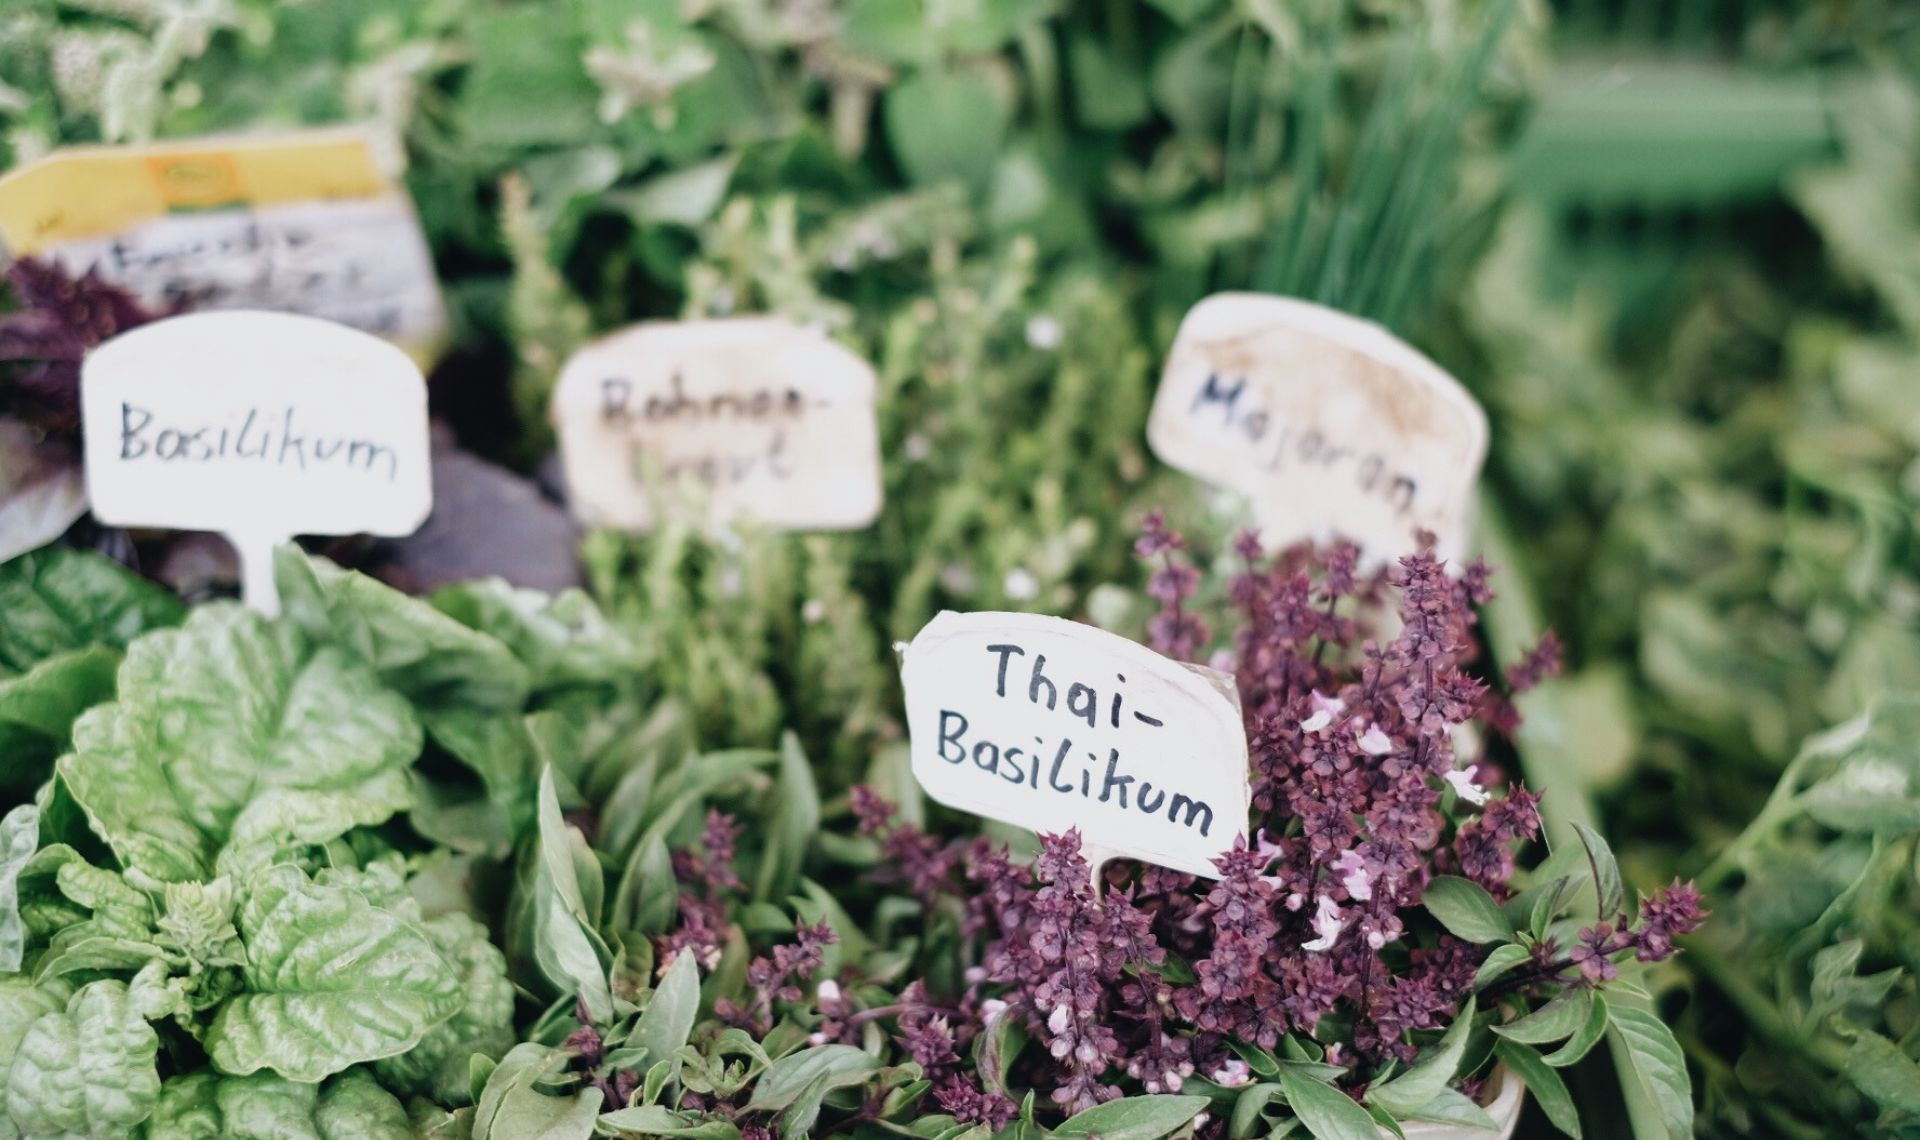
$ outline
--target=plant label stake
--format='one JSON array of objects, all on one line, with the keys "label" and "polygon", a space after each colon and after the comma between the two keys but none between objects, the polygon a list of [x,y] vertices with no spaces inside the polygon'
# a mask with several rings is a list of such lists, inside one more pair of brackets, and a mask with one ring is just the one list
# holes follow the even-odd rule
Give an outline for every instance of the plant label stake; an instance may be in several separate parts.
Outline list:
[{"label": "plant label stake", "polygon": [[216,531],[230,539],[240,560],[244,599],[268,616],[279,612],[272,570],[272,548],[298,534],[409,535],[424,521],[431,507],[426,387],[420,371],[404,351],[377,337],[316,318],[280,313],[232,311],[183,315],[138,327],[95,349],[82,365],[86,479],[95,517],[111,525]]},{"label": "plant label stake", "polygon": [[640,324],[584,347],[568,360],[552,400],[572,509],[582,524],[645,531],[676,501],[696,501],[716,525],[741,514],[781,529],[828,530],[864,528],[878,516],[882,498],[873,370],[868,363],[822,334],[781,318],[750,318]]},{"label": "plant label stake", "polygon": [[1230,850],[1247,832],[1250,796],[1248,751],[1234,679],[1215,670],[1175,662],[1137,643],[1091,626],[1051,617],[1008,612],[940,613],[902,651],[912,771],[930,796],[941,803],[1045,833],[1077,827],[1097,884],[1101,865],[1110,858],[1134,858],[1205,877],[1218,877],[1212,859]]},{"label": "plant label stake", "polygon": [[411,201],[396,179],[396,166],[372,132],[350,128],[327,128],[236,138],[65,148],[0,179],[0,240],[13,256],[44,256],[76,274],[93,271],[158,309],[188,298],[194,310],[271,310],[323,317],[390,339],[426,361],[444,338],[448,321],[429,250]]},{"label": "plant label stake", "polygon": [[1203,299],[1183,318],[1148,420],[1149,442],[1164,461],[1206,481],[1244,493],[1270,547],[1343,537],[1356,541],[1372,566],[1410,551],[1417,531],[1434,533],[1440,556],[1457,560],[1467,543],[1477,479],[1488,445],[1485,413],[1457,381],[1425,356],[1374,324],[1313,304],[1275,296],[1228,292]]}]

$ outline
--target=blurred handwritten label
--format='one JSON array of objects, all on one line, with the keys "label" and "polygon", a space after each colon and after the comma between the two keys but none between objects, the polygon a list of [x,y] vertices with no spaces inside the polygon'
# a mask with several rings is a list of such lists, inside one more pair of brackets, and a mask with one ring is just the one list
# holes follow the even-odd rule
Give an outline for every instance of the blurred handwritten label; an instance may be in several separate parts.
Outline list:
[{"label": "blurred handwritten label", "polygon": [[248,601],[263,610],[275,610],[270,564],[272,546],[300,534],[402,536],[417,530],[431,509],[426,387],[417,365],[397,346],[362,332],[316,318],[277,313],[237,311],[183,315],[139,327],[98,347],[85,360],[81,377],[87,483],[95,516],[111,525],[216,531],[229,536],[241,557]]},{"label": "blurred handwritten label", "polygon": [[401,344],[425,359],[447,333],[445,310],[428,248],[410,200],[394,178],[381,169],[371,135],[349,130],[321,130],[252,138],[65,149],[0,179],[0,238],[10,255],[48,258],[77,274],[92,270],[158,308],[184,301],[195,310],[248,309],[301,313],[341,323]]},{"label": "blurred handwritten label", "polygon": [[1173,661],[1137,643],[1091,626],[1039,615],[1000,612],[940,613],[904,650],[903,675],[913,772],[929,795],[941,803],[1044,833],[1079,828],[1090,863],[1116,857],[1135,858],[1205,877],[1218,877],[1213,860],[1246,834],[1250,796],[1247,747],[1234,680],[1226,674]]},{"label": "blurred handwritten label", "polygon": [[570,358],[556,385],[553,408],[573,511],[583,524],[635,530],[649,529],[663,510],[690,508],[717,522],[744,515],[771,526],[799,530],[853,529],[871,524],[881,505],[880,463],[875,410],[875,376],[870,365],[822,334],[777,317],[641,324],[587,346]]},{"label": "blurred handwritten label", "polygon": [[1477,481],[1487,446],[1486,415],[1459,383],[1431,361],[1376,325],[1303,301],[1253,294],[1220,294],[1199,302],[1182,321],[1149,418],[1149,441],[1162,460],[1199,478],[1246,494],[1268,545],[1346,537],[1359,543],[1369,561],[1378,564],[1411,551],[1417,530],[1433,532],[1443,557],[1458,558],[1467,543]]}]

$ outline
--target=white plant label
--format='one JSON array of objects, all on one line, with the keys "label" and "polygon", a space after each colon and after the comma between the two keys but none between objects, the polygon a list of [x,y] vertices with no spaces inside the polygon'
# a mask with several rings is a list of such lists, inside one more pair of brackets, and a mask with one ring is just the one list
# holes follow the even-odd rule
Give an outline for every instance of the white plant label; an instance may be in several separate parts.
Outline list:
[{"label": "white plant label", "polygon": [[227,311],[178,316],[133,329],[92,351],[83,364],[82,387],[87,482],[95,516],[112,525],[214,531],[227,535],[240,557],[246,601],[269,615],[279,608],[271,570],[272,548],[300,534],[401,536],[415,531],[431,510],[427,393],[422,373],[403,350],[375,336],[312,317],[278,313]]},{"label": "white plant label", "polygon": [[904,649],[903,674],[913,772],[930,796],[941,803],[1044,833],[1078,827],[1087,859],[1096,868],[1108,858],[1135,858],[1193,874],[1217,878],[1214,858],[1230,850],[1247,832],[1250,797],[1248,749],[1232,676],[1172,661],[1144,646],[1094,627],[1047,616],[1002,612],[942,612]]},{"label": "white plant label", "polygon": [[420,357],[430,357],[446,334],[447,320],[428,245],[413,207],[380,139],[361,130],[325,128],[239,137],[66,148],[0,178],[0,240],[14,256],[36,255],[76,273],[91,272],[130,291],[151,307],[166,308],[184,300],[194,312],[230,309],[296,312],[335,321],[396,341]]},{"label": "white plant label", "polygon": [[673,502],[695,500],[715,523],[743,515],[777,528],[800,530],[856,529],[870,524],[879,512],[882,492],[875,401],[876,378],[870,364],[822,334],[777,317],[641,324],[579,349],[562,370],[552,404],[573,511],[583,524],[644,531]]},{"label": "white plant label", "polygon": [[1364,561],[1376,566],[1412,551],[1418,530],[1434,533],[1441,557],[1459,559],[1469,538],[1476,484],[1487,446],[1487,417],[1466,390],[1440,367],[1378,326],[1318,305],[1276,296],[1230,293],[1207,297],[1188,313],[1178,331],[1149,417],[1149,442],[1162,460],[1206,481],[1244,493],[1269,547],[1344,537],[1361,544]]}]

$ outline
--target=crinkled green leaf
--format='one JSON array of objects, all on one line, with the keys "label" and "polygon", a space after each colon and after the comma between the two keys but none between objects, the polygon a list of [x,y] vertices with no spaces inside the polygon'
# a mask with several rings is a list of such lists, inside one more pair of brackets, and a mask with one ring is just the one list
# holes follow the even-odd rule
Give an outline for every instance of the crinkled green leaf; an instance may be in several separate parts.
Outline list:
[{"label": "crinkled green leaf", "polygon": [[1180,1129],[1206,1108],[1209,1099],[1200,1096],[1144,1095],[1116,1099],[1078,1113],[1064,1121],[1054,1132],[1059,1136],[1097,1137],[1101,1140],[1157,1140]]},{"label": "crinkled green leaf", "polygon": [[404,1105],[362,1069],[351,1069],[322,1085],[291,1081],[265,1072],[236,1077],[203,1070],[167,1081],[147,1130],[146,1140],[412,1140],[414,1132]]},{"label": "crinkled green leaf", "polygon": [[295,1081],[315,1081],[356,1063],[394,1056],[414,1048],[433,1027],[453,1016],[463,1006],[458,977],[425,933],[390,912],[374,907],[352,889],[311,883],[296,867],[276,866],[259,873],[250,883],[237,921],[247,951],[246,992],[222,1005],[203,1043],[216,1069],[237,1076],[266,1068]]},{"label": "crinkled green leaf", "polygon": [[[119,699],[88,712],[74,728],[74,752],[60,759],[59,771],[73,797],[124,864],[165,880],[205,878],[235,822],[255,799],[277,791],[324,793],[332,823],[379,824],[409,803],[405,771],[421,750],[421,729],[405,700],[381,686],[372,673],[335,650],[312,647],[299,632],[226,602],[199,607],[183,628],[149,634],[130,646],[119,676]],[[338,835],[295,828],[306,843]]]},{"label": "crinkled green leaf", "polygon": [[448,913],[425,918],[420,924],[443,958],[456,969],[463,1004],[454,1016],[430,1030],[417,1046],[405,1053],[375,1062],[374,1071],[387,1087],[402,1094],[426,1096],[443,1105],[461,1105],[469,1099],[470,1062],[475,1053],[498,1059],[515,1043],[512,1021],[514,994],[504,954],[492,944],[487,928],[464,914]]},{"label": "crinkled green leaf", "polygon": [[0,818],[0,974],[21,970],[27,936],[26,927],[19,910],[18,880],[20,873],[37,849],[39,840],[39,808],[31,804],[24,804],[14,808]]},{"label": "crinkled green leaf", "polygon": [[61,1011],[43,1013],[25,1031],[6,1071],[5,1111],[24,1136],[122,1137],[130,1134],[152,1113],[161,1087],[156,1061],[159,1044],[157,1033],[130,1004],[127,985],[114,979],[91,982],[74,993]]},{"label": "crinkled green leaf", "polygon": [[422,705],[458,705],[494,709],[517,709],[524,704],[531,683],[528,670],[501,641],[463,625],[427,604],[361,574],[343,569],[322,558],[310,558],[289,544],[275,552],[275,574],[286,619],[319,643],[338,647],[373,669],[385,683]]},{"label": "crinkled green leaf", "polygon": [[179,623],[185,608],[171,593],[104,557],[65,547],[47,547],[0,564],[0,643],[0,673],[20,673],[57,654],[94,645],[123,648],[142,632]]},{"label": "crinkled green leaf", "polygon": [[56,757],[68,747],[74,722],[87,709],[111,697],[120,654],[116,649],[96,645],[60,653],[33,664],[25,673],[0,679],[0,755],[7,759],[0,767],[0,795],[26,796],[46,778]]}]

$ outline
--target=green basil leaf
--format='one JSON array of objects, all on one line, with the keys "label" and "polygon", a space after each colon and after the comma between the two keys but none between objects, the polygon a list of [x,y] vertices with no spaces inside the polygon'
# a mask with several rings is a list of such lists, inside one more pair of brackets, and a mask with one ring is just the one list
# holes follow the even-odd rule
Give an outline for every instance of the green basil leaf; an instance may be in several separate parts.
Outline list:
[{"label": "green basil leaf", "polygon": [[883,1066],[879,1059],[852,1045],[827,1044],[799,1051],[775,1061],[760,1078],[747,1107],[749,1111],[778,1111],[786,1108],[800,1099],[817,1080],[824,1080],[829,1088],[861,1084]]},{"label": "green basil leaf", "polygon": [[414,1048],[433,1027],[453,1016],[462,1006],[459,979],[422,930],[371,904],[355,890],[311,883],[299,869],[282,865],[263,871],[250,882],[236,922],[246,949],[246,991],[222,1005],[203,1042],[216,1069],[233,1076],[269,1069],[294,1081],[316,1081],[356,1063],[394,1056]]},{"label": "green basil leaf", "polygon": [[[409,803],[406,771],[421,749],[421,729],[404,699],[382,687],[372,674],[333,650],[313,648],[298,632],[229,603],[199,607],[183,628],[152,633],[131,644],[119,675],[119,700],[90,710],[74,727],[74,752],[59,760],[60,777],[95,829],[125,865],[170,882],[209,878],[215,856],[243,811],[255,799],[276,791],[323,793],[333,826],[371,825],[384,821]],[[302,838],[315,843],[332,835],[308,833]]]},{"label": "green basil leaf", "polygon": [[1512,943],[1494,946],[1479,968],[1474,983],[1476,989],[1482,989],[1513,968],[1528,960],[1529,956],[1528,948]]},{"label": "green basil leaf", "polygon": [[1458,1125],[1465,1128],[1497,1132],[1501,1127],[1484,1108],[1457,1090],[1444,1088],[1429,1102],[1413,1112],[1404,1114],[1404,1118],[1411,1121],[1428,1121]]},{"label": "green basil leaf", "polygon": [[211,1137],[251,1140],[326,1140],[351,1136],[368,1140],[413,1140],[415,1133],[404,1106],[362,1069],[350,1069],[322,1085],[290,1081],[266,1072],[240,1077],[222,1076],[207,1069],[167,1080],[145,1134],[147,1140],[207,1140]]},{"label": "green basil leaf", "polygon": [[4,1092],[6,1114],[24,1135],[130,1136],[152,1112],[161,1087],[157,1066],[158,1036],[129,1000],[128,987],[117,979],[91,982],[72,994],[62,1010],[43,1013],[28,1026],[6,1068]]},{"label": "green basil leaf", "polygon": [[687,1042],[699,1011],[700,995],[698,967],[691,952],[683,952],[676,955],[654,992],[627,1042],[628,1047],[644,1047],[650,1064],[670,1061]]},{"label": "green basil leaf", "polygon": [[792,892],[801,872],[810,843],[820,824],[820,800],[811,765],[795,735],[790,731],[783,734],[780,750],[780,768],[773,795],[775,815],[764,847],[752,897],[758,901],[769,902],[784,898]]},{"label": "green basil leaf", "polygon": [[17,972],[21,969],[27,937],[25,922],[20,914],[18,884],[20,873],[35,854],[39,843],[39,808],[32,804],[21,804],[0,817],[0,974]]},{"label": "green basil leaf", "polygon": [[340,649],[377,673],[384,683],[423,706],[461,706],[516,711],[524,705],[531,686],[530,670],[497,639],[469,628],[428,605],[362,574],[344,570],[324,558],[311,558],[290,544],[275,552],[275,575],[286,621],[304,631],[314,642]]},{"label": "green basil leaf", "polygon": [[1249,1140],[1257,1134],[1262,1135],[1264,1113],[1269,1106],[1282,1092],[1281,1085],[1271,1082],[1262,1082],[1243,1087],[1235,1099],[1228,1132],[1230,1140]]},{"label": "green basil leaf", "polygon": [[1421,903],[1449,932],[1469,942],[1482,943],[1506,941],[1512,937],[1513,931],[1494,899],[1486,890],[1470,880],[1454,876],[1435,876],[1428,886]]},{"label": "green basil leaf", "polygon": [[1202,1096],[1142,1095],[1112,1100],[1071,1116],[1054,1130],[1054,1136],[1098,1137],[1102,1140],[1152,1140],[1169,1135],[1184,1126],[1208,1106],[1209,1100]]},{"label": "green basil leaf", "polygon": [[1289,1105],[1316,1140],[1379,1140],[1378,1126],[1368,1111],[1336,1087],[1300,1073],[1291,1067],[1283,1067],[1278,1077]]},{"label": "green basil leaf", "polygon": [[1591,990],[1579,987],[1568,987],[1540,1008],[1510,1023],[1493,1025],[1493,1032],[1508,1039],[1529,1044],[1543,1044],[1564,1039],[1578,1031],[1589,1021],[1594,996]]},{"label": "green basil leaf", "polygon": [[0,680],[0,756],[6,757],[6,764],[0,767],[0,795],[25,799],[46,779],[57,756],[69,748],[74,721],[89,708],[112,697],[121,653],[107,646],[90,646],[47,657],[22,674]]},{"label": "green basil leaf", "polygon": [[[578,996],[597,1023],[612,1022],[614,1011],[608,972],[613,957],[600,935],[581,878],[583,870],[597,880],[600,867],[578,832],[563,821],[554,784],[551,768],[541,771],[537,805],[538,836],[531,855],[531,876],[523,880],[522,901],[531,919],[533,954],[545,977],[565,995]],[[595,881],[592,888],[596,899],[602,883]]]},{"label": "green basil leaf", "polygon": [[725,1120],[702,1120],[697,1114],[676,1112],[653,1104],[622,1109],[600,1115],[598,1122],[601,1129],[618,1135],[671,1137],[677,1140],[738,1140],[740,1133],[737,1126]]},{"label": "green basil leaf", "polygon": [[1608,1003],[1601,994],[1593,993],[1591,1011],[1586,1021],[1567,1041],[1563,1046],[1544,1058],[1547,1064],[1556,1068],[1569,1067],[1582,1059],[1603,1036],[1610,1020]]},{"label": "green basil leaf", "polygon": [[1529,1046],[1510,1040],[1499,1040],[1495,1046],[1495,1056],[1510,1067],[1522,1080],[1552,1124],[1574,1140],[1581,1140],[1582,1134],[1579,1113],[1564,1082],[1556,1070],[1546,1064],[1538,1052]]},{"label": "green basil leaf", "polygon": [[1366,1101],[1398,1116],[1404,1116],[1427,1104],[1454,1080],[1470,1034],[1476,1009],[1475,999],[1470,996],[1439,1042],[1421,1054],[1409,1068],[1399,1075],[1369,1089]]},{"label": "green basil leaf", "polygon": [[1600,919],[1610,921],[1624,910],[1624,886],[1616,860],[1604,838],[1591,828],[1575,821],[1573,825],[1586,851],[1596,890]]},{"label": "green basil leaf", "polygon": [[955,180],[978,192],[984,189],[991,177],[1006,127],[1007,111],[991,81],[982,73],[931,69],[918,72],[886,93],[883,109],[888,140],[910,180],[925,186]]},{"label": "green basil leaf", "polygon": [[1658,1110],[1671,1136],[1679,1140],[1693,1135],[1693,1106],[1691,1084],[1683,1051],[1669,1028],[1655,1014],[1625,1006],[1610,1010],[1608,1033],[1624,1046],[1632,1075]]},{"label": "green basil leaf", "polygon": [[0,564],[0,610],[7,618],[0,626],[0,673],[21,673],[58,654],[97,644],[122,649],[143,632],[177,624],[185,613],[183,605],[170,592],[102,556],[65,547],[46,547]]},{"label": "green basil leaf", "polygon": [[499,1059],[515,1042],[513,1015],[515,997],[504,954],[492,943],[488,928],[463,913],[442,913],[425,919],[419,925],[444,961],[456,970],[462,1006],[451,1018],[429,1030],[418,1045],[404,1053],[374,1062],[374,1072],[386,1087],[403,1095],[425,1096],[442,1105],[460,1105],[469,1102],[471,1065],[476,1055]]}]

